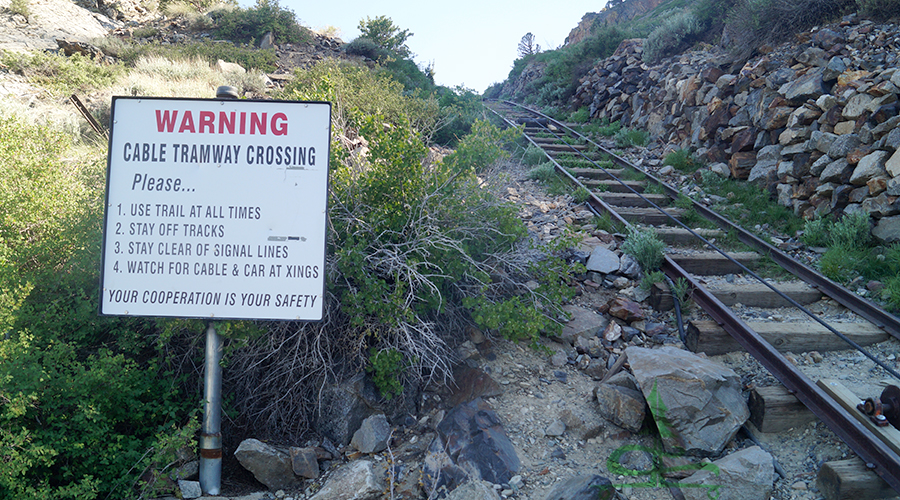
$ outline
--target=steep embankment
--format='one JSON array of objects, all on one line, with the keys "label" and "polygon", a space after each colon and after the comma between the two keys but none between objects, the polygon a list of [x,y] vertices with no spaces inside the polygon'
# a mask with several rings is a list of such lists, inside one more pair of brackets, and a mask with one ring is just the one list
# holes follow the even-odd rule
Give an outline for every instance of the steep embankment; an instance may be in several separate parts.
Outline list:
[{"label": "steep embankment", "polygon": [[900,95],[900,72],[897,51],[900,46],[900,27],[889,24],[880,25],[850,17],[840,24],[799,34],[797,43],[785,44],[730,73],[718,48],[689,52],[649,67],[641,61],[641,40],[625,41],[613,56],[598,62],[582,82],[574,98],[574,108],[589,106],[593,120],[619,120],[625,127],[649,130],[651,137],[670,148],[689,148],[711,163],[713,171],[757,183],[776,195],[780,203],[806,218],[864,210],[875,219],[874,235],[884,242],[900,241],[900,123],[897,100]]}]

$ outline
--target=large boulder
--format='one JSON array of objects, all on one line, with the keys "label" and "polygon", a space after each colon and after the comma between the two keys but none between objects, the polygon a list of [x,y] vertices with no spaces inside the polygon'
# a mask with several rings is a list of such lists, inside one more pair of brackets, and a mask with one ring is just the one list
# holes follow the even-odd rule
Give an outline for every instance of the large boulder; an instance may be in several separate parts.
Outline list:
[{"label": "large boulder", "polygon": [[241,442],[234,454],[242,466],[253,474],[256,479],[272,491],[283,489],[298,488],[302,486],[302,480],[294,474],[290,455],[256,439],[247,439]]},{"label": "large boulder", "polygon": [[740,378],[735,372],[720,364],[684,350],[669,346],[653,349],[631,346],[626,349],[626,356],[658,426],[665,450],[672,453],[681,452],[702,455],[714,455],[720,453],[748,418],[749,410],[742,394]]},{"label": "large boulder", "polygon": [[888,152],[879,150],[871,153],[863,157],[859,162],[853,172],[850,179],[850,183],[856,186],[865,185],[871,178],[886,174],[885,165],[889,155]]},{"label": "large boulder", "polygon": [[471,402],[459,405],[450,410],[437,427],[437,435],[429,447],[425,460],[424,471],[428,490],[451,491],[468,480],[483,480],[496,484],[507,483],[520,469],[520,460],[497,415],[485,401],[477,399]]},{"label": "large boulder", "polygon": [[391,431],[391,427],[384,414],[376,414],[365,419],[358,430],[353,435],[350,445],[359,451],[367,454],[378,453],[387,448]]},{"label": "large boulder", "polygon": [[340,499],[353,500],[373,500],[382,498],[384,486],[375,471],[373,462],[366,460],[355,460],[345,465],[330,475],[328,479],[322,487],[310,500],[336,500]]},{"label": "large boulder", "polygon": [[712,497],[721,500],[768,500],[773,492],[774,470],[773,457],[757,445],[731,454],[706,466],[680,482],[680,488],[686,500],[707,500]]}]

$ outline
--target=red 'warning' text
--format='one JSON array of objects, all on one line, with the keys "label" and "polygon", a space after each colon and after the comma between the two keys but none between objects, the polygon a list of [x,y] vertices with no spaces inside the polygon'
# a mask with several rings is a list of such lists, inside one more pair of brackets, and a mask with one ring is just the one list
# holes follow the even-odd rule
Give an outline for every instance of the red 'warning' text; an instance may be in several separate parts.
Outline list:
[{"label": "red 'warning' text", "polygon": [[158,132],[225,134],[237,134],[266,135],[268,131],[277,136],[288,135],[288,119],[284,112],[273,113],[270,118],[267,113],[250,112],[200,111],[195,121],[194,113],[189,110],[184,110],[179,117],[179,110],[155,110]]}]

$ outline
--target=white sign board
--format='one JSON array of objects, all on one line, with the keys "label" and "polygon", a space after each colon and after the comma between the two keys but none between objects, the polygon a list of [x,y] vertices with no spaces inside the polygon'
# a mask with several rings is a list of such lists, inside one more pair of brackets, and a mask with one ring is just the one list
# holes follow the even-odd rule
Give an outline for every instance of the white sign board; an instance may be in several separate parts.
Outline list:
[{"label": "white sign board", "polygon": [[321,321],[323,312],[324,275],[330,122],[330,103],[313,102],[175,99],[114,97],[112,109],[103,251],[101,314],[116,315]]}]

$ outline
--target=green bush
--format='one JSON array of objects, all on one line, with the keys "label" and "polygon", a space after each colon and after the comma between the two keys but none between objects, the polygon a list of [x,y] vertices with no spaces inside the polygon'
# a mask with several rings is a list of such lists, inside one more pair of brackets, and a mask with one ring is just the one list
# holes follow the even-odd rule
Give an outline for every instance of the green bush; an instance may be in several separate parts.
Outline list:
[{"label": "green bush", "polygon": [[843,216],[833,225],[830,231],[830,237],[831,243],[835,246],[850,248],[864,249],[868,246],[872,238],[871,233],[870,218],[868,214],[861,211],[857,211]]},{"label": "green bush", "polygon": [[546,155],[542,149],[533,145],[534,144],[529,144],[524,153],[522,162],[526,165],[530,166],[534,166],[546,161]]},{"label": "green bush", "polygon": [[636,129],[620,129],[615,134],[616,147],[625,148],[634,146],[643,147],[649,143],[649,133],[645,131]]},{"label": "green bush", "polygon": [[141,319],[98,317],[100,251],[104,161],[98,154],[84,159],[70,148],[71,138],[45,127],[30,126],[8,117],[0,120],[0,206],[6,208],[0,218],[0,409],[0,499],[130,497],[136,494],[132,487],[145,470],[166,465],[152,462],[166,457],[149,451],[162,452],[161,435],[183,436],[178,446],[188,445],[193,434],[178,431],[188,424],[192,402],[181,392],[181,380],[170,373],[171,363],[154,345],[155,324]]},{"label": "green bush", "polygon": [[8,9],[11,13],[20,15],[29,18],[31,15],[30,4],[29,6],[28,0],[11,0],[9,4]]},{"label": "green bush", "polygon": [[420,97],[405,92],[403,87],[387,72],[372,71],[363,65],[330,59],[321,62],[308,70],[295,71],[295,77],[277,97],[287,99],[331,101],[340,104],[331,110],[334,130],[343,130],[352,125],[358,127],[361,120],[367,116],[379,115],[392,124],[408,124],[423,138],[430,138],[440,125],[441,111],[437,100],[434,96]]},{"label": "green bush", "polygon": [[572,194],[574,200],[578,203],[583,203],[588,200],[589,200],[591,196],[591,192],[583,186],[579,186]]},{"label": "green bush", "polygon": [[67,96],[77,92],[85,92],[111,85],[121,76],[123,69],[120,64],[106,65],[99,65],[78,53],[68,57],[61,55],[41,52],[25,53],[4,52],[0,56],[0,63],[12,71],[22,75],[35,83],[57,95]]},{"label": "green bush", "polygon": [[702,166],[700,162],[693,156],[689,150],[685,149],[680,149],[668,154],[664,159],[664,165],[670,165],[679,171],[687,173],[692,173]]},{"label": "green bush", "polygon": [[645,62],[654,63],[665,57],[679,52],[692,43],[704,33],[704,27],[692,12],[684,10],[665,19],[661,25],[652,31],[643,45],[643,51],[642,58]]},{"label": "green bush", "polygon": [[659,268],[664,258],[665,243],[659,239],[656,233],[652,228],[642,229],[635,226],[630,226],[628,230],[628,235],[622,245],[622,251],[627,254],[632,256],[638,263],[644,272],[651,272]]},{"label": "green bush", "polygon": [[389,53],[397,56],[401,59],[409,58],[411,54],[406,44],[406,40],[413,35],[409,30],[402,30],[394,24],[390,17],[384,16],[376,16],[374,19],[367,16],[364,20],[360,20],[358,27],[361,33],[361,37],[371,41]]},{"label": "green bush", "polygon": [[818,247],[824,247],[828,245],[829,241],[829,233],[832,223],[827,219],[821,217],[805,222],[803,232],[800,238],[803,243],[809,246]]},{"label": "green bush", "polygon": [[554,164],[547,162],[539,165],[529,171],[527,175],[528,179],[549,183],[550,182],[557,177]]},{"label": "green bush", "polygon": [[247,9],[239,8],[228,10],[217,10],[209,13],[215,23],[215,35],[224,39],[239,43],[258,43],[266,33],[271,31],[278,43],[309,44],[313,39],[312,33],[306,28],[299,25],[293,11],[280,6],[278,0],[257,0],[256,5]]},{"label": "green bush", "polygon": [[390,52],[385,49],[376,43],[375,41],[365,37],[358,37],[349,43],[344,47],[344,51],[349,54],[365,57],[377,61],[382,61],[386,59],[390,56]]},{"label": "green bush", "polygon": [[568,119],[570,122],[581,123],[585,123],[589,121],[590,117],[589,109],[587,107],[583,107],[573,112],[569,115]]},{"label": "green bush", "polygon": [[445,163],[453,170],[469,171],[475,173],[482,173],[486,171],[501,159],[507,158],[510,154],[503,148],[511,146],[517,137],[521,134],[521,130],[516,128],[508,128],[503,130],[486,121],[476,120],[472,127],[472,133],[460,140],[455,151],[445,159]]},{"label": "green bush", "polygon": [[449,147],[455,147],[461,138],[471,133],[473,125],[477,119],[482,118],[484,111],[480,96],[470,89],[460,86],[450,88],[439,86],[434,89],[441,109],[442,125],[432,136],[431,140],[438,144]]}]

